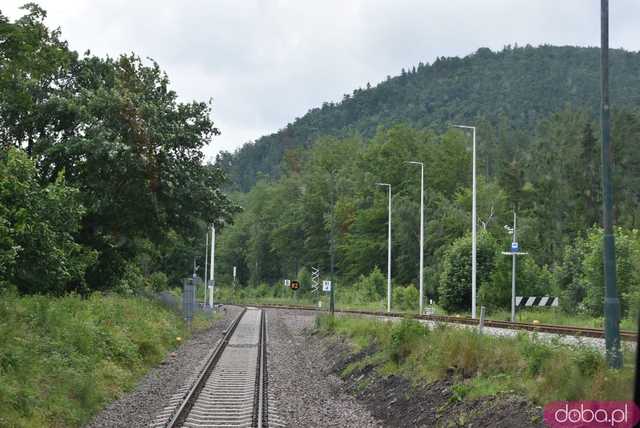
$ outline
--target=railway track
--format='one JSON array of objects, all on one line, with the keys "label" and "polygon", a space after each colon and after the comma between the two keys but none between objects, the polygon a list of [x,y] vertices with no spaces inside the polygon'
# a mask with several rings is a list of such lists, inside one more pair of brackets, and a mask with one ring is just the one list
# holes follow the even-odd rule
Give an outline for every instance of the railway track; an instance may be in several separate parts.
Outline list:
[{"label": "railway track", "polygon": [[261,308],[245,308],[229,327],[224,336],[216,345],[204,366],[191,386],[179,391],[153,425],[157,427],[258,427],[281,426],[279,417],[275,415],[270,419],[269,401],[267,391],[266,314]]},{"label": "railway track", "polygon": [[[604,329],[546,324],[538,324],[484,319],[484,326],[503,329],[550,333],[569,336],[580,337],[604,338]],[[462,317],[439,315],[423,315],[403,313],[340,309],[335,311],[337,313],[383,317],[398,318],[409,318],[439,322],[470,325],[478,325],[479,320],[468,317]],[[301,310],[308,310],[319,311],[315,306],[304,305],[257,304],[256,307]],[[637,338],[637,332],[621,330],[620,335],[622,341],[636,342]]]}]

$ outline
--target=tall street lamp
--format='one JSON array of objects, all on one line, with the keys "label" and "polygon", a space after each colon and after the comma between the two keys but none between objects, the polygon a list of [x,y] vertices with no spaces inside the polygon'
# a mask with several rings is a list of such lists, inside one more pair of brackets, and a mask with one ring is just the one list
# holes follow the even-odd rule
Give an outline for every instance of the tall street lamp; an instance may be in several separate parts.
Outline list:
[{"label": "tall street lamp", "polygon": [[387,276],[387,312],[391,312],[391,185],[387,183],[376,183],[376,185],[388,187],[388,253]]},{"label": "tall street lamp", "polygon": [[208,238],[209,234],[207,229],[205,236],[205,263],[203,279],[204,279],[204,298],[203,307],[207,307],[207,295],[208,283],[207,279],[208,269],[208,255],[209,257],[208,248]]},{"label": "tall street lamp", "polygon": [[477,192],[476,179],[476,126],[458,125],[452,125],[453,127],[472,130],[473,140],[473,146],[472,151],[473,155],[472,166],[472,318],[476,319],[476,280],[477,264],[476,260],[477,250],[477,221],[476,196]]},{"label": "tall street lamp", "polygon": [[214,277],[215,279],[215,247],[216,233],[215,226],[213,223],[211,226],[211,236],[212,234],[211,242],[211,246],[210,255],[211,259],[210,268],[209,288],[209,305],[213,308],[213,295],[215,284]]},{"label": "tall street lamp", "polygon": [[423,273],[424,265],[424,165],[422,162],[412,161],[408,161],[405,163],[413,164],[421,166],[421,183],[420,206],[420,243],[419,266],[419,313],[423,314],[424,287],[423,283],[424,279]]}]

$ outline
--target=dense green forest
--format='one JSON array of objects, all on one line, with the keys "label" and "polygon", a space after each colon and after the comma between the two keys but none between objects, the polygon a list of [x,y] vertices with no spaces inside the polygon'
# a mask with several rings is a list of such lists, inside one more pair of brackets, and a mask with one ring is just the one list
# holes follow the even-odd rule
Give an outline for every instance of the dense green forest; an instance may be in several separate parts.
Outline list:
[{"label": "dense green forest", "polygon": [[[128,292],[141,287],[160,289],[174,285],[190,271],[194,257],[202,256],[207,225],[213,223],[222,231],[217,272],[221,284],[231,283],[232,266],[236,266],[241,286],[267,284],[260,289],[270,290],[285,277],[300,277],[308,290],[309,268],[317,265],[326,278],[330,264],[330,242],[335,244],[337,280],[343,294],[353,301],[381,299],[386,261],[386,194],[373,184],[382,180],[393,185],[393,278],[398,299],[413,305],[418,273],[419,169],[405,161],[424,161],[426,180],[426,280],[428,296],[450,311],[468,309],[469,292],[471,181],[470,135],[446,126],[453,120],[478,126],[479,192],[479,278],[481,303],[498,309],[508,305],[509,259],[500,254],[510,239],[504,229],[515,209],[519,217],[519,242],[529,254],[519,264],[519,294],[560,294],[565,309],[599,315],[602,298],[602,275],[598,228],[601,207],[598,105],[598,49],[568,47],[508,47],[497,53],[484,48],[465,58],[441,58],[430,65],[421,64],[371,88],[357,90],[337,104],[327,103],[275,134],[232,153],[221,153],[215,165],[203,164],[203,149],[219,132],[211,118],[212,105],[200,102],[180,103],[161,67],[131,54],[108,59],[71,51],[59,31],[46,28],[44,10],[29,4],[23,17],[13,22],[0,15],[0,287],[26,293],[88,293],[95,289]],[[640,298],[640,149],[640,72],[639,54],[612,50],[613,141],[619,284],[625,315]],[[222,187],[239,190],[227,198]]]},{"label": "dense green forest", "polygon": [[[220,238],[220,262],[218,270],[225,282],[230,282],[231,267],[237,265],[241,284],[278,284],[282,278],[300,276],[308,289],[310,266],[319,266],[324,277],[328,276],[331,235],[336,239],[336,271],[341,292],[367,293],[362,284],[376,284],[373,299],[384,297],[384,279],[379,270],[386,270],[387,194],[373,183],[384,182],[392,184],[393,236],[392,272],[395,288],[417,285],[419,245],[419,168],[404,161],[415,160],[425,162],[425,279],[429,296],[449,310],[464,310],[470,305],[470,262],[471,162],[470,137],[455,129],[442,133],[401,125],[379,130],[372,139],[357,137],[319,139],[312,149],[287,157],[287,174],[277,180],[261,181],[249,192],[235,195],[245,209]],[[497,176],[480,175],[478,190],[479,265],[478,278],[482,303],[494,309],[509,305],[511,259],[502,255],[511,240],[503,225],[512,223],[512,209],[518,212],[518,241],[529,254],[518,265],[519,295],[560,295],[568,310],[580,309],[595,315],[601,313],[603,295],[599,221],[601,205],[597,125],[587,112],[565,109],[540,122],[537,133],[526,145],[500,147],[505,152],[494,160],[503,164]],[[615,175],[619,290],[623,296],[624,313],[640,296],[639,182],[640,178],[640,112],[623,110],[613,114],[613,138],[617,161]],[[518,131],[499,128],[494,132],[508,134]]]},{"label": "dense green forest", "polygon": [[[541,120],[567,106],[585,110],[595,117],[599,104],[599,48],[540,46],[513,47],[509,46],[498,52],[483,48],[464,58],[453,57],[436,59],[432,64],[420,64],[402,70],[400,76],[390,77],[373,87],[369,84],[344,95],[341,103],[326,102],[289,124],[277,133],[260,138],[254,143],[247,143],[235,153],[220,153],[219,163],[229,174],[232,183],[237,189],[248,191],[261,176],[278,177],[288,165],[282,161],[290,150],[310,147],[318,137],[328,135],[340,137],[358,134],[366,138],[372,138],[380,125],[386,127],[400,123],[406,123],[418,128],[429,128],[442,132],[450,122],[486,121],[495,127],[504,122],[524,135],[487,135],[488,129],[481,129],[480,138],[485,143],[479,146],[480,156],[487,159],[486,166],[492,172],[495,145],[519,144],[519,140],[533,133]],[[640,106],[640,53],[620,50],[610,50],[611,97],[618,106]]]},{"label": "dense green forest", "polygon": [[[282,278],[300,277],[308,288],[310,267],[319,266],[324,277],[329,275],[331,240],[335,240],[338,287],[345,301],[382,299],[385,293],[384,279],[387,245],[387,195],[375,182],[391,183],[393,195],[392,276],[399,301],[418,284],[420,168],[405,161],[425,162],[426,216],[425,280],[428,296],[449,311],[466,310],[470,304],[471,135],[445,126],[450,119],[478,126],[479,213],[478,279],[481,303],[493,309],[509,307],[511,259],[502,255],[511,239],[503,226],[512,223],[513,209],[518,213],[518,241],[528,254],[518,265],[518,295],[559,295],[566,311],[601,315],[603,298],[602,263],[599,228],[602,207],[600,175],[600,134],[597,114],[599,66],[597,49],[544,47],[509,48],[495,54],[483,48],[469,58],[440,59],[430,66],[421,66],[368,90],[359,90],[339,104],[315,109],[280,132],[247,145],[232,155],[223,153],[218,160],[247,192],[238,192],[234,197],[245,210],[220,238],[221,275],[229,283],[232,266],[237,266],[241,285],[278,284]],[[612,56],[614,173],[619,285],[625,316],[640,303],[640,112],[638,107],[640,55],[616,50]],[[253,187],[254,171],[265,172]],[[431,110],[425,110],[425,99],[430,99]]]},{"label": "dense green forest", "polygon": [[103,58],[86,53],[81,55],[69,49],[59,30],[49,30],[44,23],[46,13],[35,4],[25,6],[25,15],[13,22],[0,13],[0,289],[15,288],[20,292],[64,294],[71,291],[87,293],[93,290],[117,290],[127,292],[142,286],[163,288],[190,273],[193,257],[200,254],[200,240],[209,224],[230,223],[238,208],[220,191],[226,177],[219,168],[204,163],[203,149],[219,132],[211,119],[211,105],[201,102],[179,103],[167,76],[154,61],[147,62],[132,54]]}]

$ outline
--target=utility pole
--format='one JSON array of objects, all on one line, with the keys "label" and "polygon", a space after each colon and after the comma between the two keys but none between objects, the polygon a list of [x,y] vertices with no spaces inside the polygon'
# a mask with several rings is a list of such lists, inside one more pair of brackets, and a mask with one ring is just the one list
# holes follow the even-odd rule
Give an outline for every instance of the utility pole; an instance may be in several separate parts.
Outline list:
[{"label": "utility pole", "polygon": [[203,306],[206,307],[207,303],[207,292],[208,286],[207,282],[208,264],[208,231],[207,229],[205,236],[205,264],[203,277],[204,281],[204,299]]},{"label": "utility pole", "polygon": [[233,287],[235,290],[237,278],[237,267],[235,266],[233,266]]},{"label": "utility pole", "polygon": [[376,183],[376,185],[388,187],[388,247],[387,280],[387,312],[391,312],[391,207],[391,201],[392,197],[391,192],[391,185],[387,183]]},{"label": "utility pole", "polygon": [[619,322],[620,318],[620,304],[617,291],[616,282],[615,247],[615,240],[613,232],[613,205],[612,170],[612,148],[610,142],[610,116],[609,93],[609,60],[608,56],[609,34],[609,9],[608,0],[601,0],[601,121],[602,143],[602,175],[603,197],[603,250],[605,297],[604,307],[606,356],[609,367],[614,368],[621,368],[623,363],[620,348]]},{"label": "utility pole", "polygon": [[335,261],[335,203],[336,205],[335,196],[335,178],[333,174],[331,174],[331,220],[330,253],[330,276],[331,280],[330,299],[330,311],[331,315],[334,315],[335,307],[335,279],[334,275]]},{"label": "utility pole", "polygon": [[476,296],[477,286],[476,282],[477,264],[477,208],[476,197],[477,193],[476,172],[476,126],[458,125],[451,125],[454,127],[472,130],[472,139],[473,143],[472,150],[472,318],[476,319]]},{"label": "utility pole", "polygon": [[407,163],[419,165],[421,166],[421,182],[420,205],[420,243],[419,266],[419,312],[422,316],[423,312],[424,290],[423,280],[424,282],[424,273],[423,275],[424,267],[424,162],[408,161]]},{"label": "utility pole", "polygon": [[[516,284],[516,256],[515,251],[512,256],[512,291],[511,314],[511,321],[515,323],[515,306]],[[517,239],[516,235],[517,231],[517,220],[516,213],[514,210],[513,217],[513,225],[512,248],[512,253],[514,250],[513,244],[517,244]]]},{"label": "utility pole", "polygon": [[215,270],[215,226],[213,223],[211,226],[211,232],[212,236],[211,243],[211,249],[210,253],[211,259],[209,275],[210,273],[210,281],[211,287],[209,297],[209,302],[212,307],[213,305],[213,295],[215,284],[214,278]]}]

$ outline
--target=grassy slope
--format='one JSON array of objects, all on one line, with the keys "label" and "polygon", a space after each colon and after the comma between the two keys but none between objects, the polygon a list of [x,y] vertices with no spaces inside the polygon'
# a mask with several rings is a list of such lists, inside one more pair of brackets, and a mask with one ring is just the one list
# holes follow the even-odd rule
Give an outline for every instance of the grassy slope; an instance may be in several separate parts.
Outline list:
[{"label": "grassy slope", "polygon": [[14,295],[0,294],[0,426],[35,427],[47,426],[62,427],[78,426],[85,422],[103,406],[134,386],[137,380],[152,366],[160,362],[168,351],[175,347],[185,333],[181,318],[147,299],[95,294],[88,299],[72,296],[57,298],[42,296],[19,297]]},{"label": "grassy slope", "polygon": [[404,321],[395,324],[365,319],[323,316],[318,318],[317,327],[322,332],[349,337],[355,352],[374,343],[377,351],[363,360],[359,360],[346,367],[344,374],[366,364],[373,364],[380,375],[400,374],[416,382],[425,381],[430,382],[447,377],[452,371],[458,383],[454,389],[458,398],[487,396],[507,391],[513,391],[524,394],[536,403],[541,405],[554,400],[604,399],[611,400],[631,399],[633,388],[633,355],[626,353],[625,358],[625,368],[621,370],[607,370],[603,356],[597,351],[587,348],[576,349],[564,345],[543,343],[522,335],[517,338],[502,338],[478,334],[470,330],[441,327],[431,330],[414,321]]}]

